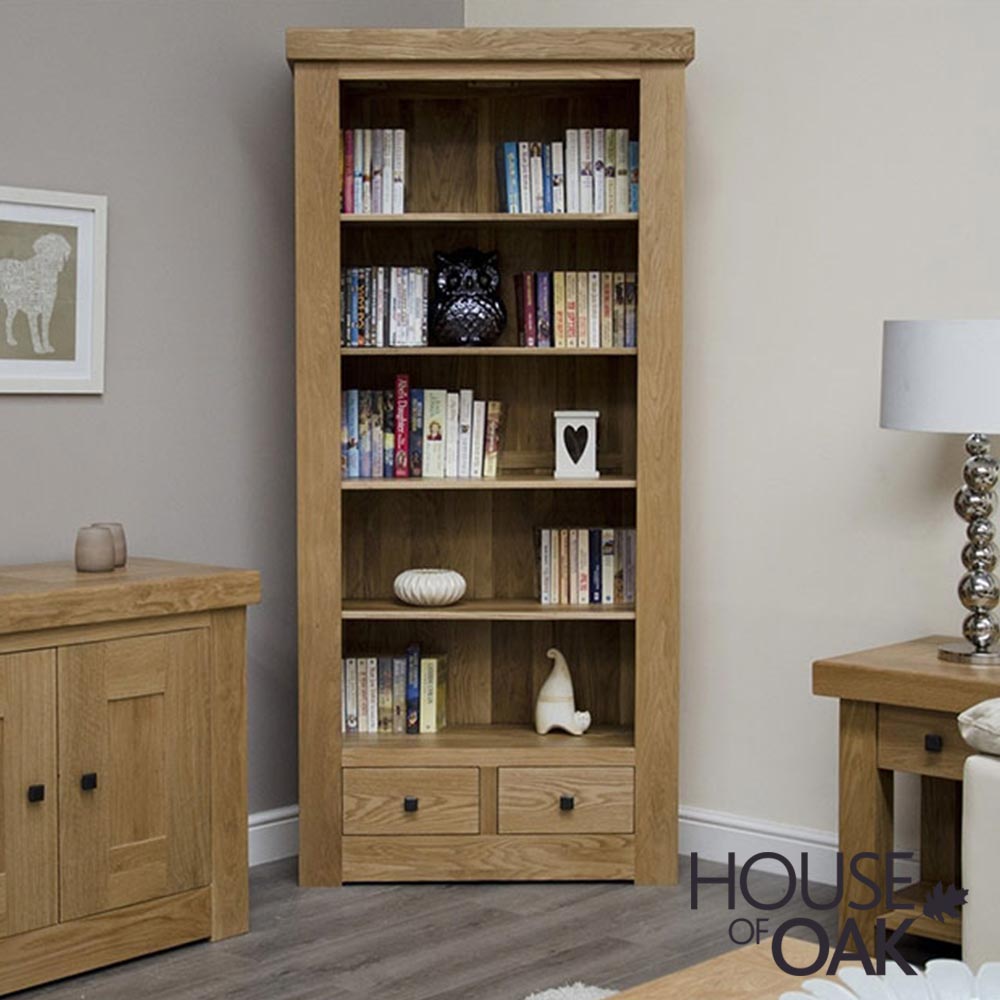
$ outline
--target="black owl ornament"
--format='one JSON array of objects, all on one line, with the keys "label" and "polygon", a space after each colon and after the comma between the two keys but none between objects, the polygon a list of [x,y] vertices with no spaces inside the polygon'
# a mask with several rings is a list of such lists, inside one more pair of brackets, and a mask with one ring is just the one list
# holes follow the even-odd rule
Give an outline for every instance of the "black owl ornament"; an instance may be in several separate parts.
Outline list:
[{"label": "black owl ornament", "polygon": [[431,311],[431,329],[433,342],[446,346],[486,346],[496,342],[506,325],[506,309],[499,296],[500,276],[497,252],[481,252],[473,248],[464,248],[449,254],[435,252],[435,293]]}]

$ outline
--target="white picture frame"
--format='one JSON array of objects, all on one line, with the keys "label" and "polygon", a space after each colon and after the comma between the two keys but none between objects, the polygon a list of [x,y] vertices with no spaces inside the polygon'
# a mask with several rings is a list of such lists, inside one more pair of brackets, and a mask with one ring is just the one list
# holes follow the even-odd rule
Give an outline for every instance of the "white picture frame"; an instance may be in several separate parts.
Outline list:
[{"label": "white picture frame", "polygon": [[554,479],[596,479],[601,476],[597,466],[598,428],[599,410],[558,410],[553,412],[555,432],[555,460]]},{"label": "white picture frame", "polygon": [[103,196],[0,186],[0,393],[80,393],[99,394],[104,391],[107,224],[107,198]]}]

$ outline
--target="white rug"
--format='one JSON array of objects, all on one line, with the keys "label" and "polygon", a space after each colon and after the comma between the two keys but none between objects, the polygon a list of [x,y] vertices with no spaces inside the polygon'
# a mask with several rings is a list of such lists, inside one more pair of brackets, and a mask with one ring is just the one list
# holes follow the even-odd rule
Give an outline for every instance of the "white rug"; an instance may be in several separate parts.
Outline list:
[{"label": "white rug", "polygon": [[617,995],[618,991],[603,989],[599,987],[591,986],[578,982],[572,984],[531,994],[524,1000],[602,1000]]}]

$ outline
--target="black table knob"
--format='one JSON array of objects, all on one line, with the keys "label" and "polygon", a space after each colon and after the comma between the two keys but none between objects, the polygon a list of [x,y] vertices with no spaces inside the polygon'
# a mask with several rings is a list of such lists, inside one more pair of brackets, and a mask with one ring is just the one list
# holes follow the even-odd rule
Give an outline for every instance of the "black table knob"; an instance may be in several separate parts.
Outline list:
[{"label": "black table knob", "polygon": [[559,804],[561,811],[572,811],[575,806],[574,796],[570,795],[561,795]]},{"label": "black table knob", "polygon": [[87,791],[95,790],[98,786],[98,778],[97,773],[92,772],[82,775],[80,784],[82,790]]},{"label": "black table knob", "polygon": [[38,803],[44,801],[45,797],[45,784],[36,784],[34,785],[30,785],[27,790],[27,799],[29,803]]},{"label": "black table knob", "polygon": [[419,802],[418,797],[406,796],[403,803],[404,811],[410,813],[416,812],[418,810]]},{"label": "black table knob", "polygon": [[943,751],[943,737],[938,734],[926,734],[924,740],[925,751],[932,753],[939,753]]}]

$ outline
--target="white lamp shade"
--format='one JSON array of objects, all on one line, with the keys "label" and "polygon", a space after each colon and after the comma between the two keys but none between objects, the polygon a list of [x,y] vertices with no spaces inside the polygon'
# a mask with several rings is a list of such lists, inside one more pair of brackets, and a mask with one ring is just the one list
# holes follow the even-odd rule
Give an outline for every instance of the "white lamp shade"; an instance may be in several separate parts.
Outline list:
[{"label": "white lamp shade", "polygon": [[907,321],[887,321],[884,325],[880,425],[886,428],[963,434],[1000,432],[1000,320],[913,320]]}]

